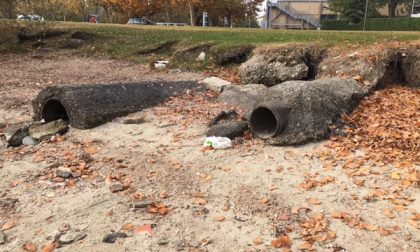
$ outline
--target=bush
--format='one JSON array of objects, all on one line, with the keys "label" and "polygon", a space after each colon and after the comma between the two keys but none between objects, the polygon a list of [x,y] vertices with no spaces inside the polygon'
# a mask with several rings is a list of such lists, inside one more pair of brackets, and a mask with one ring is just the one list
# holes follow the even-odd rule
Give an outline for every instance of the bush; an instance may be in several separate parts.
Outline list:
[{"label": "bush", "polygon": [[[373,18],[367,19],[366,24],[366,30],[375,31],[420,31],[420,18],[409,18],[405,17],[403,18]],[[323,22],[322,23],[321,30],[363,30],[363,21],[358,24],[351,24],[347,21],[343,21],[328,20]]]}]

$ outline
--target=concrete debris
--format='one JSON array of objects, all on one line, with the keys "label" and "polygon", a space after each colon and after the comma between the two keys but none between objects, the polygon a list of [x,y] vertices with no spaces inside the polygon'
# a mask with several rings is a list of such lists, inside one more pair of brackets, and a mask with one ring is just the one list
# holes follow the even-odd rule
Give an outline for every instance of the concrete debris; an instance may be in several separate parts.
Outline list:
[{"label": "concrete debris", "polygon": [[68,129],[69,122],[66,120],[60,119],[48,123],[36,126],[31,126],[29,129],[29,134],[33,139],[44,140],[48,138],[57,134],[61,134],[65,133]]},{"label": "concrete debris", "polygon": [[22,141],[26,136],[30,135],[29,134],[28,130],[31,125],[31,123],[20,123],[22,124],[13,125],[6,128],[4,132],[4,135],[7,146],[11,146],[14,147],[22,145]]},{"label": "concrete debris", "polygon": [[62,244],[70,244],[76,241],[78,241],[83,239],[88,235],[84,232],[68,231],[68,232],[60,236],[61,237],[57,240]]},{"label": "concrete debris", "polygon": [[39,142],[40,141],[33,138],[31,136],[27,136],[23,138],[22,143],[24,145],[29,146],[33,146],[38,144]]},{"label": "concrete debris", "polygon": [[243,83],[248,84],[256,83],[268,86],[272,86],[288,80],[300,80],[314,78],[316,74],[315,71],[323,55],[325,50],[314,47],[302,46],[282,46],[278,47],[259,48],[255,51],[253,57],[241,65],[239,71]]},{"label": "concrete debris", "polygon": [[222,122],[222,123],[211,126],[206,133],[206,136],[226,137],[230,139],[233,139],[237,137],[243,136],[244,132],[248,129],[248,123],[245,121],[229,121],[227,122]]},{"label": "concrete debris", "polygon": [[222,91],[225,86],[230,85],[231,85],[231,83],[227,81],[217,77],[210,77],[200,81],[199,83],[204,85],[209,89],[213,91],[220,92]]},{"label": "concrete debris", "polygon": [[240,107],[240,108],[244,109],[246,118],[249,118],[253,109],[260,98],[260,93],[265,91],[267,88],[266,86],[259,84],[251,84],[247,85],[230,85],[225,87],[220,95],[219,94],[218,101],[229,104]]}]

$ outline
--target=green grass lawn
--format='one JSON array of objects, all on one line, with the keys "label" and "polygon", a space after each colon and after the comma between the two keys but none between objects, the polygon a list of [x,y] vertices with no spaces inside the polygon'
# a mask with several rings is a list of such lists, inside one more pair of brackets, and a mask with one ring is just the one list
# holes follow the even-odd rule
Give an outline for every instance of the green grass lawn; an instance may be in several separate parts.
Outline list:
[{"label": "green grass lawn", "polygon": [[[328,46],[334,45],[367,44],[383,41],[408,41],[420,39],[420,32],[379,32],[335,31],[276,30],[256,29],[186,27],[131,26],[127,25],[103,24],[85,24],[83,23],[59,22],[52,25],[57,29],[63,29],[71,31],[81,31],[90,32],[95,34],[95,40],[87,46],[79,50],[75,53],[81,53],[88,56],[102,56],[120,59],[127,59],[139,62],[143,62],[150,59],[146,57],[139,57],[137,52],[143,49],[150,48],[168,41],[179,41],[176,47],[180,48],[204,42],[214,42],[216,48],[249,44],[255,45],[271,43],[310,42],[318,43]],[[23,46],[15,39],[9,39],[11,40],[0,44],[0,49],[7,50],[22,49]],[[0,23],[0,29],[10,24],[4,21]]]}]

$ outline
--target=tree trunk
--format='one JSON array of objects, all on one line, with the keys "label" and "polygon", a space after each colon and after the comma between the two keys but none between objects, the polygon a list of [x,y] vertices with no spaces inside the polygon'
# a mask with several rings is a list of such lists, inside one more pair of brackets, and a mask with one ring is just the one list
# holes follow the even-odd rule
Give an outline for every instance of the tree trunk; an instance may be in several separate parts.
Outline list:
[{"label": "tree trunk", "polygon": [[397,6],[398,6],[399,0],[391,0],[388,7],[389,15],[389,17],[394,17],[396,16],[396,12],[395,14],[396,10]]},{"label": "tree trunk", "polygon": [[192,0],[188,0],[188,4],[190,13],[190,18],[191,26],[195,26],[194,17],[194,7],[192,3]]},{"label": "tree trunk", "polygon": [[169,8],[170,2],[169,4],[168,0],[165,0],[165,8],[166,20],[169,24],[170,21]]}]

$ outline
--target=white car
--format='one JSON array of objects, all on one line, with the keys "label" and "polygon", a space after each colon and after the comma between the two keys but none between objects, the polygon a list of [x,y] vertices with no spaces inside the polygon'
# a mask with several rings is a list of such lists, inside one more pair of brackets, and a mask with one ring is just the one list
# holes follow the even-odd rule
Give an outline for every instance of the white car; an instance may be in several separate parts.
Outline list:
[{"label": "white car", "polygon": [[37,21],[44,21],[44,18],[42,16],[36,15],[30,15],[22,14],[18,14],[17,17],[18,20],[22,20]]}]

